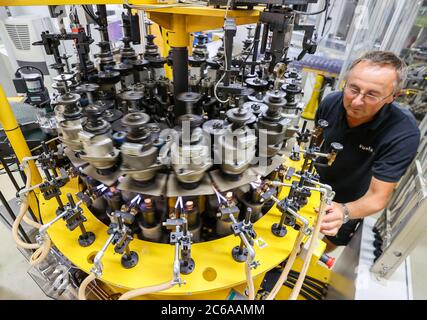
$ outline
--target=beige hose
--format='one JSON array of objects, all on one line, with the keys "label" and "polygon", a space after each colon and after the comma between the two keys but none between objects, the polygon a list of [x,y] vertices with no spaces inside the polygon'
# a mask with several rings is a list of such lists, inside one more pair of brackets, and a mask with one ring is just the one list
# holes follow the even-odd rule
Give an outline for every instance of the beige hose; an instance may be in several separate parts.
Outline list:
[{"label": "beige hose", "polygon": [[24,215],[23,219],[25,223],[33,227],[33,228],[40,229],[42,225],[39,223],[31,219],[26,215]]},{"label": "beige hose", "polygon": [[248,292],[248,299],[250,300],[254,300],[255,298],[255,291],[253,279],[251,275],[251,271],[250,264],[247,262],[246,261],[245,268],[246,278],[247,282]]},{"label": "beige hose", "polygon": [[[22,241],[18,234],[18,228],[23,219],[26,223],[35,228],[40,229],[42,225],[32,220],[26,216],[29,206],[28,199],[29,197],[27,193],[21,204],[19,213],[12,225],[12,236],[17,245],[25,249],[37,249],[30,258],[30,265],[36,265],[43,261],[47,256],[50,250],[51,246],[51,241],[48,237],[42,245],[35,243],[27,243]],[[26,161],[25,164],[24,170],[26,170],[27,179],[25,187],[27,189],[31,187],[31,172],[28,166]]]},{"label": "beige hose", "polygon": [[294,263],[294,262],[299,251],[302,240],[303,240],[304,234],[301,228],[298,234],[298,235],[291,253],[285,266],[276,284],[270,293],[267,297],[266,300],[273,300],[276,296],[282,287],[284,282],[286,281],[291,268]]},{"label": "beige hose", "polygon": [[300,291],[308,269],[313,253],[316,248],[319,234],[320,230],[321,222],[322,221],[326,211],[326,199],[323,198],[324,196],[322,195],[322,200],[320,205],[319,214],[315,223],[314,230],[310,240],[309,248],[302,268],[296,283],[289,297],[289,300],[296,300],[298,296]]},{"label": "beige hose", "polygon": [[[12,236],[17,245],[25,249],[36,249],[40,248],[40,244],[36,243],[30,243],[30,244],[22,241],[18,234],[18,228],[22,220],[26,214],[29,206],[28,199],[28,193],[23,200],[21,204],[19,213],[12,225]],[[25,166],[24,170],[27,169],[26,171],[27,179],[25,187],[26,189],[30,188],[31,184],[31,171],[30,171],[28,166]]]},{"label": "beige hose", "polygon": [[96,277],[94,273],[90,273],[83,281],[80,286],[78,292],[78,299],[81,300],[87,300],[86,293],[86,289],[90,282],[91,282],[96,279]]},{"label": "beige hose", "polygon": [[158,285],[141,288],[132,290],[127,292],[120,296],[119,300],[129,300],[136,297],[144,295],[152,294],[158,292],[167,290],[171,288],[177,284],[172,281],[168,281],[170,282],[163,283]]},{"label": "beige hose", "polygon": [[49,237],[47,237],[42,246],[35,251],[31,256],[30,259],[30,265],[34,266],[42,262],[48,255],[50,251],[51,245],[51,241]]}]

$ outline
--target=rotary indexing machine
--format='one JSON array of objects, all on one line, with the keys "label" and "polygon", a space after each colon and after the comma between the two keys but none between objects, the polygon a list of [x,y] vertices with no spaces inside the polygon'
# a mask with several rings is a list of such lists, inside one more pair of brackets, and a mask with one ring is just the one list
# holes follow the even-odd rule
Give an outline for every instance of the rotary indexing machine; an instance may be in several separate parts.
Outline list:
[{"label": "rotary indexing machine", "polygon": [[[331,165],[342,146],[337,143],[323,147],[322,131],[329,123],[320,119],[310,131],[306,123],[299,127],[302,97],[301,76],[291,66],[288,50],[293,29],[303,30],[305,34],[299,59],[306,53],[314,53],[316,45],[312,39],[314,26],[300,24],[300,17],[306,13],[307,5],[317,1],[285,0],[281,1],[214,1],[207,8],[206,3],[176,4],[160,7],[141,7],[127,3],[122,17],[124,33],[121,50],[112,50],[109,40],[106,5],[81,6],[96,23],[101,37],[96,61],[90,61],[89,46],[93,40],[71,9],[72,30],[63,27],[60,33],[43,32],[39,43],[55,60],[54,95],[47,95],[40,77],[23,77],[33,105],[39,110],[41,124],[49,123],[49,133],[56,132],[52,138],[30,153],[2,90],[0,120],[27,177],[25,187],[19,193],[21,208],[11,230],[17,244],[31,253],[30,262],[42,273],[51,270],[49,279],[56,294],[70,293],[81,299],[129,299],[133,298],[164,299],[297,299],[322,299],[327,286],[328,271],[318,260],[330,267],[334,260],[323,253],[325,245],[319,238],[320,221],[335,193],[330,187],[319,182],[315,167]],[[147,33],[144,52],[136,53],[132,45],[140,43],[138,9],[144,9],[150,19],[163,28],[162,33],[170,49],[168,56],[162,56],[152,34]],[[197,34],[194,47],[189,46],[190,33],[223,27],[222,45],[214,56],[208,55],[206,34]],[[240,53],[232,54],[238,24],[256,24],[254,35],[251,29]],[[71,68],[60,46],[62,41],[73,41],[79,61]],[[21,221],[35,228],[36,236],[32,243],[24,242],[19,234]],[[52,15],[62,21],[56,6],[50,6]],[[167,78],[167,68],[172,68],[172,79]]]}]

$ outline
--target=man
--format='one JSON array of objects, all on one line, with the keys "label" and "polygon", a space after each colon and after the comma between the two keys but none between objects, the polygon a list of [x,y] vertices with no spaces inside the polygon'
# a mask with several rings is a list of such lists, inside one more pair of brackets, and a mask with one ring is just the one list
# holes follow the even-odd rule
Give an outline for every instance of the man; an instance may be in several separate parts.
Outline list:
[{"label": "man", "polygon": [[327,209],[327,213],[321,224],[321,232],[326,235],[327,251],[333,250],[336,246],[347,245],[362,219],[385,208],[398,181],[403,175],[415,156],[420,137],[416,121],[409,111],[403,109],[393,102],[400,90],[406,75],[406,66],[402,59],[390,52],[377,51],[370,52],[353,62],[348,72],[343,92],[336,92],[329,95],[320,103],[315,119],[326,119],[330,124],[324,132],[325,141],[322,147],[327,148],[331,142],[339,142],[345,147],[331,167],[317,167],[321,181],[330,185],[336,193],[335,200]]}]

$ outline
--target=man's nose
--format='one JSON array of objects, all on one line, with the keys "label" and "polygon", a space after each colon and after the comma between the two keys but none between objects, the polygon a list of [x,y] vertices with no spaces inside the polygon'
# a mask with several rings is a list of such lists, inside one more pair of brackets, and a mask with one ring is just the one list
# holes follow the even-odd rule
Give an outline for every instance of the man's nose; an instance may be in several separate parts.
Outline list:
[{"label": "man's nose", "polygon": [[360,106],[364,104],[363,97],[364,99],[364,96],[360,94],[359,95],[355,97],[352,101],[352,105],[355,106]]}]

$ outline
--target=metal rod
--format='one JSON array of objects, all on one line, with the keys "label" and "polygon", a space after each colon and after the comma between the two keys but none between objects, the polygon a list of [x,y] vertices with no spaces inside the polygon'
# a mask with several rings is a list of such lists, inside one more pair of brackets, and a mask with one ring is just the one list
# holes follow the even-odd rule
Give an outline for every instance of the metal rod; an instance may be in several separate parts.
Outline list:
[{"label": "metal rod", "polygon": [[[16,220],[16,216],[11,208],[8,203],[2,192],[0,190],[0,199],[7,212],[8,212],[10,216],[13,220],[14,221]],[[21,233],[21,234],[26,241],[27,243],[31,243],[31,241],[25,231],[21,225],[18,226],[19,230]]]},{"label": "metal rod", "polygon": [[261,43],[260,53],[263,54],[265,53],[267,45],[267,42],[269,30],[269,25],[266,23],[263,24],[263,29]]},{"label": "metal rod", "polygon": [[85,235],[87,232],[82,222],[79,226],[82,234]]},{"label": "metal rod", "polygon": [[64,206],[62,201],[60,197],[58,196],[60,195],[56,195],[55,197],[57,201],[60,208],[63,209],[64,209]]},{"label": "metal rod", "polygon": [[255,62],[257,61],[258,55],[258,50],[260,39],[261,27],[261,23],[258,23],[256,27],[255,32],[253,46],[252,62],[251,69],[251,74],[254,74],[255,72]]},{"label": "metal rod", "polygon": [[26,183],[26,179],[27,181],[26,177],[25,172],[20,169],[20,165],[19,161],[17,157],[15,157],[14,160],[17,166],[18,166],[18,170],[22,180],[25,185]]},{"label": "metal rod", "polygon": [[[17,192],[20,188],[16,180],[13,176],[12,172],[11,172],[9,167],[4,158],[0,156],[0,161],[4,168],[10,180],[14,186]],[[18,167],[19,169],[19,166]]]},{"label": "metal rod", "polygon": [[185,47],[172,47],[172,58],[173,62],[172,67],[173,78],[174,94],[176,109],[176,114],[181,115],[185,114],[185,104],[177,100],[177,96],[181,93],[188,91],[188,49]]}]

